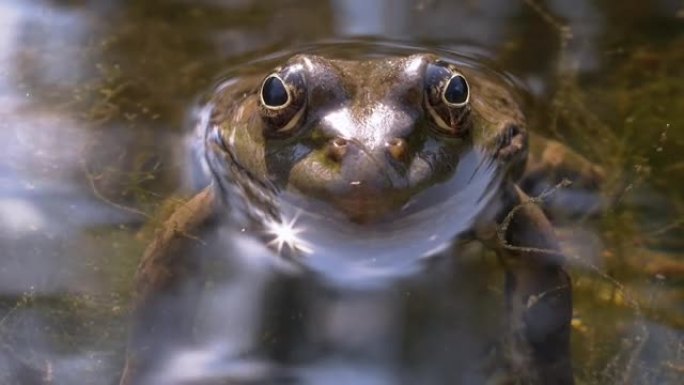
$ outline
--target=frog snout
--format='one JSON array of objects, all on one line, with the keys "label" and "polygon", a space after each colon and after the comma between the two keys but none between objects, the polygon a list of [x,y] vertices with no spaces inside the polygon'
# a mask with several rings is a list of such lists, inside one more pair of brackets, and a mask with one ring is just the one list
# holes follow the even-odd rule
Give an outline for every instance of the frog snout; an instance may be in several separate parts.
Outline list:
[{"label": "frog snout", "polygon": [[341,137],[335,137],[328,144],[328,157],[333,161],[341,163],[345,161],[349,152],[351,158],[360,155],[356,152],[362,151],[369,155],[376,153],[383,153],[397,161],[401,161],[405,160],[407,151],[407,144],[405,139],[401,138],[392,138],[385,140],[380,150],[374,149],[368,149],[367,147]]},{"label": "frog snout", "polygon": [[404,186],[406,183],[401,176],[407,154],[407,142],[402,138],[391,138],[374,146],[369,146],[358,140],[335,137],[328,142],[328,158],[339,164],[339,171],[342,178],[358,188],[369,188],[380,191]]}]

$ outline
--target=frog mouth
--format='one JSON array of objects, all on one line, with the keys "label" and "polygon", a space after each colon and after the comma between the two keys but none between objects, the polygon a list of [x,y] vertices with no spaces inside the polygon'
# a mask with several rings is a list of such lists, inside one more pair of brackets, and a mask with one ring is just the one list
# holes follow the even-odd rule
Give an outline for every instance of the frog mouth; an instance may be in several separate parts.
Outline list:
[{"label": "frog mouth", "polygon": [[280,221],[287,225],[279,240],[291,236],[290,252],[281,254],[284,258],[321,275],[330,282],[345,285],[376,285],[413,274],[423,268],[425,259],[438,256],[462,236],[467,238],[483,215],[492,215],[489,209],[499,202],[501,189],[497,188],[503,177],[494,163],[487,163],[488,167],[478,167],[482,158],[473,152],[466,155],[453,176],[445,181],[431,181],[403,186],[383,185],[371,179],[352,184],[348,180],[334,179],[318,189],[299,190],[293,187],[282,191],[277,209]]},{"label": "frog mouth", "polygon": [[407,199],[401,199],[395,190],[390,194],[379,191],[372,193],[367,191],[361,192],[355,192],[346,196],[336,198],[332,203],[337,209],[345,214],[351,222],[361,223],[380,222],[398,214]]},{"label": "frog mouth", "polygon": [[318,197],[319,201],[328,207],[328,211],[335,211],[353,223],[360,224],[381,223],[400,216],[406,203],[410,200],[411,192],[406,189],[377,185],[360,181],[353,181],[348,183],[348,187],[341,190],[326,191],[323,195]]},{"label": "frog mouth", "polygon": [[303,210],[317,213],[323,216],[350,221],[357,224],[366,224],[383,222],[401,215],[403,206],[410,200],[412,191],[405,187],[398,187],[358,180],[346,181],[333,181],[329,180],[324,185],[299,187],[293,185],[284,196],[291,203]]},{"label": "frog mouth", "polygon": [[[414,182],[406,175],[402,175],[396,170],[388,165],[369,167],[346,165],[339,169],[322,166],[318,163],[313,162],[308,164],[302,164],[302,168],[297,171],[295,178],[290,178],[287,188],[296,198],[300,207],[316,210],[323,210],[324,214],[346,219],[356,223],[373,223],[385,221],[389,217],[393,217],[410,198],[411,193],[415,193]],[[311,199],[316,200],[317,204],[312,205]]]}]

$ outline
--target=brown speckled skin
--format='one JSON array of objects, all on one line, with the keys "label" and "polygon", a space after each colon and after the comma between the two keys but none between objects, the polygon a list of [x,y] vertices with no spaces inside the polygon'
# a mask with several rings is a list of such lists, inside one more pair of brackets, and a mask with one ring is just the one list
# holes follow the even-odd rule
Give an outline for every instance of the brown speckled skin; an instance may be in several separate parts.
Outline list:
[{"label": "brown speckled skin", "polygon": [[[413,55],[408,57],[361,61],[330,60],[319,56],[298,55],[292,58],[283,68],[297,67],[306,85],[306,112],[288,136],[268,134],[274,131],[260,116],[259,87],[262,77],[247,79],[241,84],[223,89],[215,97],[216,106],[212,119],[233,158],[257,178],[273,183],[279,188],[292,190],[329,202],[339,202],[339,209],[354,214],[355,208],[347,198],[361,189],[365,200],[372,200],[381,207],[378,212],[394,210],[419,191],[445,179],[451,174],[458,155],[466,148],[476,146],[497,156],[503,168],[509,169],[515,180],[521,175],[526,157],[527,135],[525,120],[512,93],[505,84],[478,76],[471,68],[457,68],[470,83],[470,101],[466,107],[453,109],[453,113],[465,116],[457,135],[445,134],[438,129],[426,111],[424,77],[425,66],[439,59],[432,55]],[[328,156],[331,144],[340,137],[348,142],[346,156],[336,161]],[[405,156],[400,160],[388,155],[392,151],[386,144],[397,137],[406,142]],[[448,110],[443,106],[435,106],[440,111]]]}]

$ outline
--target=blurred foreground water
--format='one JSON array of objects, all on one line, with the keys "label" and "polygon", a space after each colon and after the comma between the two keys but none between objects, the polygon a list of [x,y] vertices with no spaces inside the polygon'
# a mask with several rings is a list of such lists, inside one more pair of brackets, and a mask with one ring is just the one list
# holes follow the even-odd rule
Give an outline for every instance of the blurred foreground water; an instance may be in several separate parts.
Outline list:
[{"label": "blurred foreground water", "polygon": [[[475,0],[471,1],[298,1],[275,3],[268,1],[107,1],[7,0],[0,3],[0,383],[115,384],[123,362],[128,306],[137,261],[161,214],[174,204],[166,198],[186,195],[203,182],[187,154],[187,134],[200,99],[227,68],[274,52],[291,51],[315,42],[341,40],[385,41],[457,51],[514,74],[536,99],[529,111],[539,131],[565,142],[609,171],[604,195],[611,206],[596,218],[580,218],[558,227],[573,262],[575,285],[574,360],[579,384],[676,384],[684,372],[684,131],[684,9],[679,1],[628,1],[624,2]],[[347,335],[343,326],[348,316],[371,311],[378,323],[360,336],[371,335],[384,349],[399,349],[390,320],[404,317],[407,322],[429,322],[433,310],[418,305],[401,314],[393,310],[393,292],[314,305],[332,332]],[[363,379],[341,370],[322,370],[329,382],[378,384],[395,383],[382,368],[370,367]],[[228,291],[206,301],[248,301],[249,282],[236,282]],[[195,361],[225,353],[207,351],[194,354]],[[479,303],[462,302],[462,309],[480,311]],[[206,325],[206,330],[219,330],[232,338],[222,325]],[[474,336],[467,334],[451,338],[460,342]],[[484,276],[497,275],[483,264]],[[426,341],[431,350],[441,341]]]}]

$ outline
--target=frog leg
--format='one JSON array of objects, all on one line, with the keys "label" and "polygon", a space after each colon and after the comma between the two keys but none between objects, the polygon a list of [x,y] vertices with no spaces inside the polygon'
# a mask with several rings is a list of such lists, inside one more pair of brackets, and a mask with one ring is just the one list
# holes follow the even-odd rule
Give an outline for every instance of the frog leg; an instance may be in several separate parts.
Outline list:
[{"label": "frog leg", "polygon": [[549,180],[551,184],[557,184],[563,179],[568,179],[575,185],[582,188],[595,190],[599,188],[605,179],[605,174],[604,170],[567,146],[558,141],[546,138],[539,135],[531,134],[529,140],[529,152],[525,171],[522,180],[532,183],[542,178]]},{"label": "frog leg", "polygon": [[564,187],[544,201],[544,208],[548,215],[555,219],[578,217],[599,214],[606,205],[603,197],[598,193],[606,178],[604,170],[584,157],[558,141],[531,134],[529,140],[529,154],[518,185],[529,195],[536,196],[564,182]]},{"label": "frog leg", "polygon": [[187,295],[188,290],[201,290],[197,287],[189,288],[186,284],[195,274],[199,267],[199,261],[189,260],[188,255],[197,255],[191,249],[202,245],[196,235],[209,224],[215,211],[215,192],[210,185],[175,211],[157,231],[153,240],[146,249],[138,266],[135,278],[135,294],[131,307],[132,327],[130,331],[125,364],[119,385],[129,385],[142,383],[141,376],[155,359],[151,355],[164,351],[158,345],[169,343],[179,335],[188,335],[193,323],[191,307],[194,297],[180,303],[178,299]]},{"label": "frog leg", "polygon": [[569,385],[574,383],[570,358],[570,323],[572,315],[571,280],[564,268],[564,259],[553,229],[541,209],[535,204],[516,186],[511,186],[506,195],[507,204],[502,216],[498,221],[495,248],[506,269],[506,303],[510,326],[511,360],[514,371],[526,378],[530,378],[532,383]]}]

